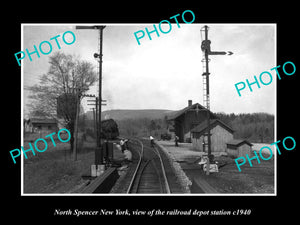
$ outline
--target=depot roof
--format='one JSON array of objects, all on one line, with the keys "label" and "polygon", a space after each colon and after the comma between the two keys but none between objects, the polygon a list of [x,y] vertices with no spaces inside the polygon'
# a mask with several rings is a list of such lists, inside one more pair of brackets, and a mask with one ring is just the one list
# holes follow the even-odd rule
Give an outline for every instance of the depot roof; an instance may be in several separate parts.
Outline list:
[{"label": "depot roof", "polygon": [[[232,133],[234,132],[234,130],[223,122],[221,120],[217,119],[211,119],[210,122],[210,130],[217,125],[220,125],[221,126],[229,132]],[[204,121],[197,126],[192,129],[191,132],[194,133],[204,133],[206,130],[208,126],[207,127],[208,123],[207,125],[207,120]]]},{"label": "depot roof", "polygon": [[244,144],[249,144],[247,145],[252,146],[254,145],[249,142],[250,141],[239,139],[234,139],[226,143],[227,144],[239,147],[240,146]]},{"label": "depot roof", "polygon": [[[200,104],[199,103],[195,103],[195,104],[188,106],[180,110],[168,115],[167,121],[168,120],[174,120],[183,114],[189,111],[200,111],[198,112],[205,110],[206,110],[206,108]],[[211,118],[215,118],[214,114],[209,110],[208,110],[210,113]]]}]

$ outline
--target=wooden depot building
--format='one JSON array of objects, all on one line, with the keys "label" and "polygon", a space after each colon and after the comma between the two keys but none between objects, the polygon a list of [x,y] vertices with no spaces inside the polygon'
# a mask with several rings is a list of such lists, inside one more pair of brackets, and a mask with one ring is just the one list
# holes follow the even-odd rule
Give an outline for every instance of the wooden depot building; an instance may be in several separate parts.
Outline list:
[{"label": "wooden depot building", "polygon": [[207,121],[208,111],[210,114],[210,118],[212,119],[216,119],[215,115],[204,107],[198,103],[192,104],[192,100],[188,100],[188,106],[168,116],[167,121],[168,121],[170,126],[175,133],[179,138],[179,142],[191,142],[191,130],[195,127],[202,123],[203,121]]},{"label": "wooden depot building", "polygon": [[[213,119],[211,120],[210,121],[210,125],[211,147],[211,152],[213,153],[217,153],[226,152],[226,143],[232,140],[233,138],[233,129],[218,119]],[[193,149],[200,151],[206,151],[206,149],[204,143],[205,141],[207,144],[207,132],[208,128],[207,124],[207,120],[206,120],[191,130],[192,138],[192,145]]]},{"label": "wooden depot building", "polygon": [[207,145],[203,144],[207,142],[207,130],[208,128],[207,123],[208,113],[210,113],[210,125],[211,145],[211,149],[212,153],[223,153],[237,157],[244,156],[250,153],[252,149],[252,145],[249,141],[245,140],[238,140],[233,138],[234,130],[229,126],[220,120],[210,111],[198,103],[192,104],[192,100],[188,100],[188,106],[168,116],[167,120],[169,124],[169,131],[175,136],[176,134],[179,138],[179,142],[188,142],[192,143],[192,149],[203,152],[207,152]]}]

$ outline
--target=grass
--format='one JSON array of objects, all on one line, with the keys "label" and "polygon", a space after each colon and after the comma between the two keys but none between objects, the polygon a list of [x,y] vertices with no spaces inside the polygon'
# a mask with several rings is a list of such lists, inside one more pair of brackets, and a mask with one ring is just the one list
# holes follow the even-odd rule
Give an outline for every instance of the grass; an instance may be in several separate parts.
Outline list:
[{"label": "grass", "polygon": [[257,160],[252,160],[252,167],[247,163],[241,166],[241,172],[239,172],[237,167],[233,159],[229,157],[225,156],[220,156],[215,159],[221,165],[223,164],[224,166],[219,168],[219,173],[211,173],[208,177],[202,170],[199,175],[211,185],[221,193],[270,193],[268,194],[274,193],[274,161],[273,159],[266,161],[260,160],[260,164],[258,164]]},{"label": "grass", "polygon": [[67,193],[72,191],[77,186],[84,182],[81,176],[89,170],[94,161],[94,149],[95,143],[91,142],[81,143],[81,152],[77,156],[78,161],[73,161],[72,157],[69,151],[69,143],[60,143],[55,147],[49,144],[48,149],[44,152],[39,152],[34,156],[31,154],[26,160],[24,157],[24,193]]}]

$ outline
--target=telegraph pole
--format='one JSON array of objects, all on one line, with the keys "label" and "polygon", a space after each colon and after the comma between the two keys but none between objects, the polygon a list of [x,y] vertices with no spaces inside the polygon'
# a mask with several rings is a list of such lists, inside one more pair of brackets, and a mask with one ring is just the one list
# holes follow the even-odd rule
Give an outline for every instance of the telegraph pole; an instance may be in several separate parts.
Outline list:
[{"label": "telegraph pole", "polygon": [[102,93],[102,48],[103,40],[102,42],[103,36],[103,29],[107,26],[76,26],[76,29],[95,29],[99,30],[99,54],[97,53],[94,54],[94,58],[96,59],[100,59],[98,60],[99,64],[99,93],[98,97],[99,101],[98,123],[97,132],[97,146],[95,150],[95,165],[102,165],[103,163],[103,157],[101,137],[101,113]]},{"label": "telegraph pole", "polygon": [[[96,124],[96,147],[100,146],[99,145],[100,140],[99,139],[100,136],[99,131],[98,117],[99,111],[98,112],[99,108],[98,105],[99,101],[98,97],[96,97],[95,104],[96,110],[95,114],[96,118],[95,122]],[[98,156],[95,151],[95,162],[99,160],[97,159],[96,161],[96,156]],[[97,165],[96,163],[95,165]]]},{"label": "telegraph pole", "polygon": [[209,113],[210,107],[210,100],[209,79],[209,74],[210,76],[209,69],[209,60],[208,56],[211,55],[232,55],[233,53],[229,51],[226,52],[222,51],[223,52],[217,51],[211,51],[211,47],[210,46],[211,42],[208,38],[208,27],[206,24],[199,32],[204,31],[205,35],[205,39],[202,41],[201,46],[201,50],[202,50],[204,54],[204,58],[203,62],[205,62],[205,68],[203,73],[202,76],[205,76],[205,83],[204,81],[205,86],[206,92],[204,95],[204,100],[205,106],[207,109],[207,147],[208,145],[207,151],[208,157],[206,169],[206,174],[209,175],[210,164],[212,159],[211,150],[211,144],[210,123],[210,111]]},{"label": "telegraph pole", "polygon": [[78,134],[78,124],[80,109],[80,88],[76,94],[76,113],[75,117],[74,132],[74,137],[73,154],[73,160],[76,161],[77,161],[77,150]]},{"label": "telegraph pole", "polygon": [[103,35],[103,29],[106,27],[104,26],[98,26],[100,27],[96,28],[100,30],[100,39],[99,54],[95,53],[94,56],[95,58],[99,58],[99,97],[98,95],[99,103],[99,108],[98,117],[99,115],[98,122],[98,145],[96,149],[95,156],[95,164],[98,165],[102,165],[103,163],[103,153],[101,137],[101,124],[102,100],[102,59],[103,53],[102,55]]},{"label": "telegraph pole", "polygon": [[99,102],[98,97],[95,97],[94,95],[92,96],[96,98],[92,100],[88,100],[88,102],[93,102],[95,103],[87,104],[88,105],[92,105],[96,107],[91,109],[93,110],[94,123],[94,130],[96,133],[96,146],[99,146],[99,141],[98,136],[99,138],[98,121],[98,108],[99,110],[98,106]]},{"label": "telegraph pole", "polygon": [[[78,135],[78,126],[80,110],[80,102],[82,97],[93,97],[92,95],[82,94],[81,91],[81,88],[76,88],[76,92],[75,90],[76,96],[76,111],[74,127],[74,137],[73,154],[73,160],[76,161],[77,161],[77,153]],[[88,90],[86,89],[82,89],[84,91]]]}]

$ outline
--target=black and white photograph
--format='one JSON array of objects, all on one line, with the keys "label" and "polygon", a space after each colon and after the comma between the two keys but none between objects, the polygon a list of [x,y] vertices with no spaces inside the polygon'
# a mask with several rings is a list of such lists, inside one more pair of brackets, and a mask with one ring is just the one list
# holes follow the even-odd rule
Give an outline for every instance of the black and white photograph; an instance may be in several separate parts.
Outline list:
[{"label": "black and white photograph", "polygon": [[[269,144],[275,142],[276,96],[276,70],[270,70],[276,66],[276,24],[180,24],[165,22],[158,25],[148,24],[132,25],[122,24],[22,24],[23,50],[18,56],[23,70],[23,147],[26,151],[21,155],[23,175],[22,194],[60,194],[73,195],[97,194],[188,195],[276,195],[276,147]],[[294,68],[290,65],[286,65],[287,72]]]},{"label": "black and white photograph", "polygon": [[5,196],[3,218],[8,221],[19,218],[30,223],[81,224],[99,223],[104,224],[174,224],[267,224],[286,220],[297,221],[297,181],[298,165],[297,136],[298,132],[297,99],[297,83],[298,49],[295,5],[287,2],[279,4],[267,5],[250,2],[237,4],[229,2],[199,2],[197,7],[186,7],[173,4],[136,3],[115,4],[112,8],[105,2],[67,2],[67,8],[61,3],[49,5],[25,3],[30,7],[18,6],[6,9],[8,13],[3,14],[3,82],[1,107],[3,114],[3,175],[2,184]]}]

